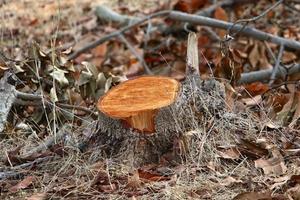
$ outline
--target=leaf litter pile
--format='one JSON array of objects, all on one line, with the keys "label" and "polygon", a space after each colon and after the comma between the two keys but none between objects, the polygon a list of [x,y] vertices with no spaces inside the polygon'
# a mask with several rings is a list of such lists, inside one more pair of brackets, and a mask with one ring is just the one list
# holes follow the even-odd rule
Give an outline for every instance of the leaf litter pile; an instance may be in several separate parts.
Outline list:
[{"label": "leaf litter pile", "polygon": [[[57,0],[33,1],[0,1],[1,24],[0,75],[0,149],[0,199],[200,199],[300,199],[300,119],[300,95],[299,88],[300,68],[299,58],[300,46],[300,2],[296,0],[263,0],[259,1],[235,0],[214,0],[130,1],[95,1]],[[156,116],[154,133],[149,134],[128,126],[137,123],[126,119],[111,118],[98,110],[97,105],[111,90],[144,75],[169,77],[181,83],[178,98],[173,105],[150,113]],[[196,46],[198,56],[187,53],[190,32],[195,32],[197,36]],[[137,100],[151,90],[139,84],[135,89]],[[197,77],[190,76],[195,68],[189,68],[189,64],[196,65]],[[132,99],[127,101],[128,107],[134,107]]]}]

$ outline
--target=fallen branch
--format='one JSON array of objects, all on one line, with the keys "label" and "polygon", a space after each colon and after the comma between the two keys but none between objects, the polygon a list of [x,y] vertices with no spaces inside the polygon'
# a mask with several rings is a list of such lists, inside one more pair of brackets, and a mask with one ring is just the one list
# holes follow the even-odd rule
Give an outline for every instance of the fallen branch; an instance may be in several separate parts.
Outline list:
[{"label": "fallen branch", "polygon": [[118,13],[103,5],[99,5],[101,6],[97,6],[95,10],[95,13],[100,22],[109,23],[116,23],[122,26],[133,24],[139,20],[139,18],[132,16],[122,15]]},{"label": "fallen branch", "polygon": [[226,30],[230,28],[234,31],[236,32],[241,30],[240,34],[250,37],[263,41],[266,41],[281,45],[281,44],[288,48],[300,51],[300,42],[298,42],[294,40],[287,39],[264,32],[254,28],[249,27],[245,27],[242,31],[243,26],[238,24],[236,26],[232,23],[207,17],[199,16],[176,11],[171,11],[168,17],[171,19],[184,22],[188,22],[192,24],[199,25],[207,26],[215,28],[225,29]]},{"label": "fallen branch", "polygon": [[[16,98],[14,101],[15,106],[16,105],[31,106],[43,106],[42,101],[43,96],[36,94],[25,93],[15,90]],[[72,105],[61,103],[55,103],[55,106],[56,106],[63,109],[72,109],[86,112],[86,113],[90,114],[94,117],[97,117],[97,112],[94,112],[92,111],[88,108],[80,106]],[[50,107],[54,107],[54,103],[49,101],[45,101],[46,106]]]},{"label": "fallen branch", "polygon": [[117,37],[121,34],[132,28],[137,26],[149,20],[157,17],[166,16],[170,19],[174,20],[188,23],[196,25],[208,26],[210,27],[223,29],[227,30],[230,29],[233,31],[241,33],[243,35],[257,39],[262,41],[266,41],[274,43],[279,45],[283,44],[285,47],[299,51],[300,51],[300,42],[294,41],[296,40],[291,40],[287,39],[264,32],[257,29],[253,28],[247,26],[245,27],[241,25],[223,21],[207,17],[189,14],[177,11],[171,11],[165,10],[167,11],[162,11],[152,14],[137,21],[129,25],[124,27],[117,31],[111,33],[83,47],[77,51],[71,54],[68,58],[69,60],[73,59],[77,57],[81,54],[113,38]]},{"label": "fallen branch", "polygon": [[[46,156],[48,157],[38,158],[33,161],[12,167],[11,167],[9,171],[6,171],[0,172],[0,181],[2,180],[15,178],[16,179],[20,178],[19,177],[24,175],[29,170],[23,170],[24,169],[29,168],[33,166],[41,163],[44,162],[51,160],[54,157],[52,156]],[[16,171],[18,170],[22,170],[22,171]]]},{"label": "fallen branch", "polygon": [[89,44],[88,44],[77,51],[68,56],[68,59],[71,60],[77,57],[81,54],[111,39],[116,37],[130,29],[139,25],[153,18],[164,16],[168,15],[171,11],[167,10],[163,11],[161,11],[150,15],[143,18],[138,21],[134,22],[134,23],[124,27],[119,30],[109,34]]},{"label": "fallen branch", "polygon": [[[264,70],[256,71],[248,73],[244,73],[241,75],[241,79],[239,80],[238,84],[247,84],[259,81],[268,81],[272,75],[273,69],[266,69],[268,70]],[[283,77],[300,72],[300,64],[297,64],[290,68],[286,69],[285,67],[281,66],[279,66],[275,76],[276,78]]]},{"label": "fallen branch", "polygon": [[127,47],[135,56],[142,66],[143,66],[146,73],[146,74],[151,75],[153,75],[152,71],[150,69],[145,61],[141,55],[139,55],[139,54],[129,42],[123,35],[124,34],[120,34],[119,37],[126,45]]},{"label": "fallen branch", "polygon": [[272,72],[270,79],[269,86],[270,86],[274,83],[276,75],[277,72],[280,65],[281,60],[283,53],[284,49],[284,45],[281,45],[280,48],[277,59],[276,60],[275,65]]},{"label": "fallen branch", "polygon": [[36,147],[31,149],[31,151],[27,152],[28,153],[22,155],[21,157],[25,158],[43,151],[48,149],[55,144],[56,144],[61,141],[65,141],[64,140],[67,135],[71,135],[70,133],[71,129],[68,124],[67,124],[60,128],[60,129],[56,134],[51,136],[44,141],[39,145]]}]

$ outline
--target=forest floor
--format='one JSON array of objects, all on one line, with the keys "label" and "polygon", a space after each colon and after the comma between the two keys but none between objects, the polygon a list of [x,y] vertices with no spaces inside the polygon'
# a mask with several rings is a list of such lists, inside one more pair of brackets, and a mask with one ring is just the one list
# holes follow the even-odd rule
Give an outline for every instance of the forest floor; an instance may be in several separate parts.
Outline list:
[{"label": "forest floor", "polygon": [[[19,92],[7,118],[5,128],[0,135],[0,181],[0,199],[164,199],[280,199],[295,200],[300,199],[300,93],[299,89],[300,33],[300,2],[296,0],[277,1],[273,0],[250,1],[244,0],[237,1],[181,0],[147,0],[143,1],[125,0],[45,0],[41,1],[31,0],[0,0],[0,75],[13,74],[8,82]],[[230,121],[230,116],[213,116],[212,120],[204,123],[207,127],[195,127],[181,134],[185,138],[178,138],[167,152],[163,152],[156,162],[136,167],[133,160],[121,160],[125,152],[120,152],[116,155],[108,155],[97,142],[97,122],[99,114],[96,105],[99,98],[111,88],[126,80],[147,74],[171,77],[182,82],[186,75],[186,55],[188,31],[195,31],[198,37],[199,67],[202,79],[207,80],[214,77],[226,87],[225,109],[232,115],[239,116],[240,120]],[[202,10],[208,11],[204,20],[214,19],[235,24],[222,29],[212,25],[211,21],[206,25],[191,25],[167,16],[153,17],[138,25],[132,25],[135,21],[162,10],[167,10],[191,14],[195,14]],[[96,45],[84,49],[87,45],[121,29],[129,25],[128,30],[115,35]],[[253,28],[278,37],[258,39],[252,32]],[[182,157],[180,161],[171,159],[179,150]],[[232,27],[246,24],[249,29],[237,30]],[[268,77],[250,73],[256,71],[263,73],[269,70]],[[280,70],[285,72],[275,76]]]}]

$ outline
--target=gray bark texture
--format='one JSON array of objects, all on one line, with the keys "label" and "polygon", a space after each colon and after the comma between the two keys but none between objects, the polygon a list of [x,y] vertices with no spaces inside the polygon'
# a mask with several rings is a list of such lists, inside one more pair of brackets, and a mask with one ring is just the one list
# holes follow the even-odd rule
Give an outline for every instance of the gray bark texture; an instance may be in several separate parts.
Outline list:
[{"label": "gray bark texture", "polygon": [[16,97],[15,91],[15,87],[11,85],[7,82],[8,76],[9,78],[9,73],[5,73],[3,77],[0,80],[0,133],[2,133],[4,131],[8,116],[9,116],[9,112],[15,100],[15,95]]}]

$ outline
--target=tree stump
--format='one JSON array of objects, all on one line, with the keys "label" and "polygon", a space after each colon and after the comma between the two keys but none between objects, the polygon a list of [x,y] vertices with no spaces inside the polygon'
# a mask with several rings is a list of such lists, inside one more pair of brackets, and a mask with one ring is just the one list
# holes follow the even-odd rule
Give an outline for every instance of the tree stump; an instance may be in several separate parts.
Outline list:
[{"label": "tree stump", "polygon": [[201,133],[206,134],[213,121],[226,115],[229,116],[226,110],[225,99],[225,89],[223,84],[213,79],[205,80],[201,80],[198,68],[198,50],[196,34],[191,33],[188,39],[186,80],[181,85],[180,91],[176,101],[172,104],[159,110],[155,118],[155,132],[151,134],[142,134],[136,130],[124,127],[121,121],[108,117],[101,113],[99,118],[97,136],[97,141],[98,149],[108,157],[117,157],[123,162],[132,164],[138,166],[149,163],[158,162],[162,157],[171,151],[172,162],[179,162],[187,156],[189,151],[194,151],[188,147],[193,143],[190,131],[197,130]]}]

